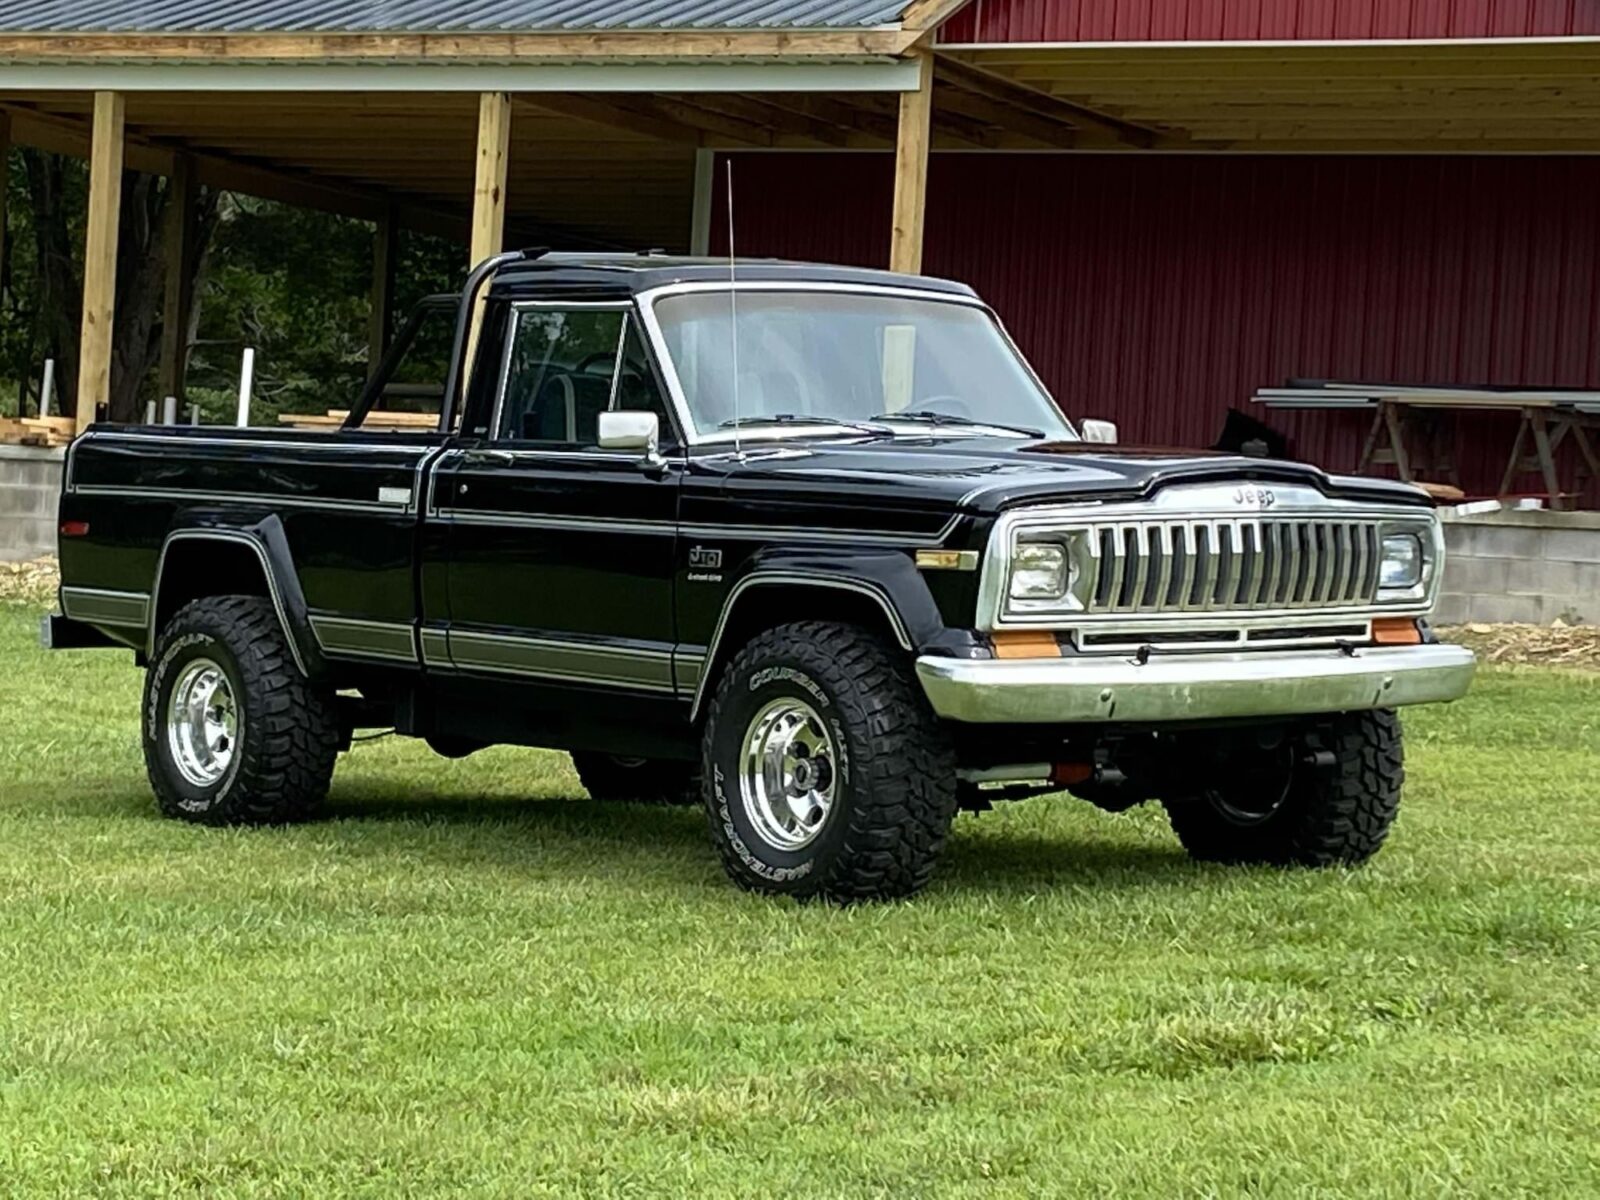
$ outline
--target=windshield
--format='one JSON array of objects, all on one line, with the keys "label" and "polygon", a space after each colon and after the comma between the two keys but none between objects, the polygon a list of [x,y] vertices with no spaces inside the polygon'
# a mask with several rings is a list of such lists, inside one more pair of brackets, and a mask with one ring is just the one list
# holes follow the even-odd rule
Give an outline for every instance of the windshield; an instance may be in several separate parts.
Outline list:
[{"label": "windshield", "polygon": [[864,426],[878,432],[1072,438],[1076,435],[989,314],[980,306],[875,293],[763,290],[740,287],[668,295],[655,302],[654,312],[699,438],[732,438],[737,427],[747,436],[781,430],[850,432]]}]

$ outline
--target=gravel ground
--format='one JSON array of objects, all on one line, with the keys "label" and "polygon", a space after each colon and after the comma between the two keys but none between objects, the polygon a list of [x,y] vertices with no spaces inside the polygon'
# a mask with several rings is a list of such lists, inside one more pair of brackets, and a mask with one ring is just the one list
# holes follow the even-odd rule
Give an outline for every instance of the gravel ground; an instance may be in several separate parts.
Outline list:
[{"label": "gravel ground", "polygon": [[0,562],[0,601],[22,601],[43,604],[53,603],[59,579],[57,563],[53,556],[35,560],[15,562]]},{"label": "gravel ground", "polygon": [[[1600,627],[1472,624],[1467,626],[1440,627],[1437,632],[1442,639],[1471,646],[1487,662],[1501,664],[1539,664],[1600,671]],[[0,562],[0,601],[20,601],[44,605],[53,602],[59,577],[55,558],[48,557],[28,562]]]}]

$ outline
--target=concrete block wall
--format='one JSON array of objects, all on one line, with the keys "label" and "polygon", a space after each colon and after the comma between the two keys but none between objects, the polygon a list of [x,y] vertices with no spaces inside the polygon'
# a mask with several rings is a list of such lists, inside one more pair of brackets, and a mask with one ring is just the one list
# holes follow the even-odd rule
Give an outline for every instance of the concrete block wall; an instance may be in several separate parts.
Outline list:
[{"label": "concrete block wall", "polygon": [[26,560],[57,552],[56,532],[58,503],[64,462],[64,449],[50,449],[0,444],[0,561]]},{"label": "concrete block wall", "polygon": [[1542,511],[1506,511],[1462,516],[1444,509],[1447,558],[1440,601],[1434,618],[1437,624],[1488,623],[1522,623],[1549,624],[1560,618],[1570,623],[1600,624],[1600,513],[1573,513]]}]

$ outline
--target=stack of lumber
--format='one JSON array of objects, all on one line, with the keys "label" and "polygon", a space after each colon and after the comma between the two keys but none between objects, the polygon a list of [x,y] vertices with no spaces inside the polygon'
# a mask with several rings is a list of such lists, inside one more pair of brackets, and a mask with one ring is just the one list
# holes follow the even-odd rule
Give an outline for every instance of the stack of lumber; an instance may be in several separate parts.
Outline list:
[{"label": "stack of lumber", "polygon": [[69,417],[36,417],[10,418],[0,417],[0,443],[47,447],[66,446],[76,434],[75,418]]},{"label": "stack of lumber", "polygon": [[[439,421],[437,414],[380,410],[368,413],[360,427],[364,430],[404,431],[435,430]],[[349,410],[329,409],[326,414],[279,414],[278,421],[293,428],[329,430],[341,427],[349,414]]]},{"label": "stack of lumber", "polygon": [[1370,409],[1383,402],[1420,406],[1463,409],[1514,410],[1528,408],[1544,408],[1592,415],[1600,412],[1600,392],[1571,389],[1523,389],[1472,387],[1434,387],[1328,381],[1297,381],[1283,387],[1258,388],[1251,400],[1270,409]]}]

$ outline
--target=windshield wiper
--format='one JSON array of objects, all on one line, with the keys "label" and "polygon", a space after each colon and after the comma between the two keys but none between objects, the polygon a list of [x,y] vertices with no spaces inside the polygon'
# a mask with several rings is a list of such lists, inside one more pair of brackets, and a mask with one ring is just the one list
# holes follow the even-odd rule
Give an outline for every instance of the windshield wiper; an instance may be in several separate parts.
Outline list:
[{"label": "windshield wiper", "polygon": [[823,425],[850,428],[872,433],[885,434],[893,432],[882,426],[868,422],[847,420],[828,416],[790,413],[772,414],[750,414],[724,420],[719,423],[718,429],[730,429],[767,424]]},{"label": "windshield wiper", "polygon": [[925,410],[906,410],[899,412],[878,414],[873,421],[897,421],[922,423],[938,426],[978,426],[1005,430],[1036,438],[1045,436],[1042,431],[1026,427]]}]

